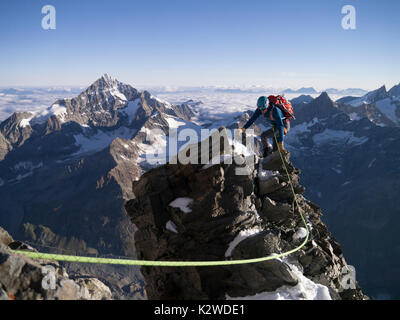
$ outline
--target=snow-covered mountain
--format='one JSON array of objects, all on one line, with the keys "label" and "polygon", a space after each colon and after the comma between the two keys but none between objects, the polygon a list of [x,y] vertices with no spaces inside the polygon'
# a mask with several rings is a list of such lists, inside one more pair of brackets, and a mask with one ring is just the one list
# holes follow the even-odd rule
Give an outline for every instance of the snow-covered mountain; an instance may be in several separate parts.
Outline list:
[{"label": "snow-covered mountain", "polygon": [[[192,103],[174,105],[156,98],[146,91],[141,92],[108,76],[104,75],[76,97],[58,100],[44,111],[15,113],[0,124],[0,225],[20,239],[32,242],[39,246],[57,247],[75,254],[110,254],[134,257],[133,236],[134,228],[127,218],[123,206],[125,200],[133,197],[131,185],[144,171],[167,160],[165,135],[172,129],[200,128],[189,120],[196,115]],[[134,284],[141,276],[136,269],[122,270],[114,268],[108,273],[87,265],[85,272],[108,274],[121,274],[121,279],[126,277],[125,285],[129,286],[129,278]],[[113,287],[121,295],[138,295],[136,291],[122,293],[121,282],[116,282]],[[151,141],[147,141],[147,133],[156,128],[162,132]],[[149,161],[148,153],[162,153],[155,161]],[[112,283],[117,277],[104,280]]]},{"label": "snow-covered mountain", "polygon": [[[384,114],[372,103],[356,107],[346,104],[332,101],[326,93],[307,104],[295,107],[297,117],[287,137],[287,147],[291,151],[294,164],[302,170],[303,184],[306,188],[306,197],[321,205],[325,212],[323,219],[342,245],[349,263],[356,267],[358,280],[367,293],[374,297],[385,297],[398,298],[400,284],[394,275],[396,270],[400,265],[397,252],[400,243],[394,235],[399,221],[397,199],[400,189],[398,182],[400,178],[400,128],[392,125],[388,120],[384,122]],[[378,102],[388,98],[382,88],[367,97]],[[380,270],[378,276],[376,270]],[[364,117],[361,111],[365,112]]]},{"label": "snow-covered mountain", "polygon": [[367,116],[370,120],[379,125],[384,126],[400,126],[400,83],[387,91],[385,85],[358,98],[356,97],[344,97],[336,101],[343,103],[354,108],[345,107],[348,113],[352,113],[357,117],[363,117]]},{"label": "snow-covered mountain", "polygon": [[[232,100],[232,95],[222,93],[224,100],[209,100],[206,90],[197,100],[186,93],[177,95],[174,103],[169,103],[145,91],[140,91],[105,74],[81,93],[65,99],[58,99],[47,108],[15,113],[0,123],[0,224],[12,233],[14,237],[39,244],[61,248],[75,254],[112,254],[135,257],[136,251],[133,245],[134,228],[127,218],[124,207],[125,200],[133,198],[132,181],[139,179],[143,172],[165,162],[173,155],[165,153],[169,146],[165,136],[171,128],[176,130],[226,127],[235,128],[247,121],[254,110],[258,92],[238,96],[241,103]],[[359,282],[374,296],[384,292],[396,297],[399,284],[391,278],[400,261],[393,259],[391,268],[382,262],[381,254],[388,258],[396,256],[393,239],[383,235],[393,233],[396,222],[397,202],[400,129],[387,110],[396,105],[394,112],[398,116],[399,85],[386,92],[383,87],[360,98],[349,97],[333,102],[326,92],[315,98],[305,95],[292,99],[297,116],[286,140],[294,162],[303,172],[303,185],[307,186],[306,196],[320,204],[326,213],[325,219],[329,227],[343,245],[348,262],[357,266]],[[119,274],[124,284],[107,277],[107,272],[101,271],[104,281],[120,296],[143,295],[131,288],[131,284],[143,281],[138,269],[131,269],[127,272],[111,268],[112,273]],[[254,127],[257,135],[267,128],[265,121],[259,118]],[[86,266],[83,271],[97,276],[100,271],[93,266]],[[162,131],[147,142],[148,135],[155,127]],[[376,267],[384,271],[379,279],[373,274]],[[387,98],[391,103],[384,108]],[[158,155],[152,159],[149,154]]]},{"label": "snow-covered mountain", "polygon": [[193,97],[201,95],[207,96],[209,98],[214,95],[231,94],[236,96],[240,95],[251,94],[265,95],[272,94],[284,94],[291,98],[301,94],[314,96],[324,92],[336,97],[336,99],[346,96],[360,97],[366,94],[369,91],[359,88],[351,88],[341,89],[331,88],[324,90],[318,90],[312,87],[305,87],[297,89],[257,85],[248,86],[240,85],[223,86],[219,85],[220,86],[213,86],[191,87],[177,86],[173,87],[169,86],[161,87],[151,87],[146,89],[159,95],[169,96],[171,97],[181,95],[191,95]]}]

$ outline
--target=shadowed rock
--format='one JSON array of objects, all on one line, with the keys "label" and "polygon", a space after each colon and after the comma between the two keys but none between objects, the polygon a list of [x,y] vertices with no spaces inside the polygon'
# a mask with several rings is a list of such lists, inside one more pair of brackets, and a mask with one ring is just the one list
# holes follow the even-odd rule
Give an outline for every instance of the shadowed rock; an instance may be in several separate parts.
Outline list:
[{"label": "shadowed rock", "polygon": [[[14,241],[10,235],[5,230],[0,227],[0,300],[107,300],[111,299],[111,291],[106,285],[96,278],[86,277],[69,277],[65,270],[56,261],[34,260],[24,255],[12,253],[9,249],[20,250],[36,251],[31,247],[19,241]],[[51,277],[54,277],[54,287],[52,286]],[[49,273],[50,269],[55,272]]]}]

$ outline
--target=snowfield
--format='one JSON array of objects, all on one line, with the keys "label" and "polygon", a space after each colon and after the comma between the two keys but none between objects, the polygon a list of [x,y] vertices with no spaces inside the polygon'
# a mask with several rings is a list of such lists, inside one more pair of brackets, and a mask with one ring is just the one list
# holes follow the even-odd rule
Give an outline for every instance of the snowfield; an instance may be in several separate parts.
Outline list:
[{"label": "snowfield", "polygon": [[125,114],[129,119],[130,124],[134,119],[137,113],[141,106],[140,101],[142,100],[138,98],[138,99],[131,101],[129,101],[127,107],[117,110],[121,113]]},{"label": "snowfield", "polygon": [[30,126],[30,121],[32,120],[33,116],[32,117],[25,119],[21,120],[21,123],[20,121],[19,126],[22,128],[26,128],[24,127]]},{"label": "snowfield", "polygon": [[170,128],[174,128],[175,129],[186,125],[186,123],[180,119],[174,117],[168,116],[167,118],[166,116],[166,121],[167,121]]},{"label": "snowfield", "polygon": [[96,130],[95,133],[88,130],[86,130],[81,134],[73,136],[75,140],[75,145],[81,147],[73,156],[100,151],[108,147],[113,140],[118,137],[124,139],[131,139],[136,131],[125,127],[120,127],[119,129],[112,131],[108,131]]},{"label": "snowfield", "polygon": [[393,121],[397,124],[399,125],[400,123],[398,118],[396,114],[396,108],[397,108],[396,104],[393,103],[392,99],[388,98],[376,102],[376,105],[382,113],[386,115],[389,119]]},{"label": "snowfield", "polygon": [[61,122],[65,122],[65,117],[67,114],[67,110],[65,107],[61,106],[58,104],[53,104],[52,106],[40,112],[35,113],[34,117],[32,119],[32,123],[43,123],[47,121],[53,115],[58,117]]},{"label": "snowfield", "polygon": [[314,143],[318,145],[329,143],[336,144],[341,144],[345,143],[351,145],[360,145],[368,141],[368,137],[356,137],[353,132],[347,131],[335,130],[329,129],[325,129],[322,133],[314,134],[313,139]]}]

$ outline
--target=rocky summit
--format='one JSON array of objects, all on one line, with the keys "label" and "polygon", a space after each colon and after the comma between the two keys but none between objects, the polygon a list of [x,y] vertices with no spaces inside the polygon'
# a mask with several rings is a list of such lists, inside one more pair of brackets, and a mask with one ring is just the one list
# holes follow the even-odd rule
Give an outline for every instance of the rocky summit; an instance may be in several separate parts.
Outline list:
[{"label": "rocky summit", "polygon": [[[56,261],[37,260],[33,260],[23,255],[12,253],[10,249],[16,250],[33,251],[37,251],[28,245],[13,239],[5,230],[0,227],[0,300],[110,300],[112,295],[110,289],[103,283],[95,278],[80,276],[82,277],[70,277],[62,267]],[[51,277],[55,280],[52,285]]]},{"label": "rocky summit", "polygon": [[[283,253],[300,246],[306,237],[306,228],[295,205],[293,194],[279,154],[275,153],[266,158],[259,160],[257,165],[245,175],[237,175],[237,169],[245,167],[235,162],[204,165],[198,164],[167,164],[146,172],[138,181],[133,182],[133,192],[137,197],[127,202],[125,208],[132,221],[138,228],[135,234],[135,245],[139,259],[175,261],[214,261],[258,258]],[[321,220],[322,213],[320,207],[306,199],[302,194],[305,189],[299,183],[300,170],[294,167],[287,154],[285,160],[295,191],[295,195],[310,231],[309,241],[299,250],[288,256],[259,263],[209,267],[142,267],[141,271],[145,279],[148,299],[367,299],[356,281],[348,278],[349,268],[343,256],[341,247]]]}]

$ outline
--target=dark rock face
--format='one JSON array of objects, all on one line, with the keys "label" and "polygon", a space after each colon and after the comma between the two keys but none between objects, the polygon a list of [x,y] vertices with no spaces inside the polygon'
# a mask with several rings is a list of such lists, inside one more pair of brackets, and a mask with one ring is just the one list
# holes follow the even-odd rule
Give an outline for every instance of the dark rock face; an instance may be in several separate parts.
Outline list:
[{"label": "dark rock face", "polygon": [[389,97],[389,93],[387,91],[385,86],[383,86],[378,89],[367,94],[370,104],[386,98]]},{"label": "dark rock face", "polygon": [[307,103],[309,103],[315,99],[310,96],[311,95],[301,95],[298,97],[290,100],[293,106],[301,105]]},{"label": "dark rock face", "polygon": [[[292,193],[280,161],[276,154],[263,160],[259,169],[252,171],[247,175],[236,175],[237,164],[218,164],[207,168],[200,165],[165,165],[145,173],[140,180],[133,183],[133,189],[136,199],[128,201],[125,206],[127,213],[138,229],[135,235],[135,244],[139,259],[150,260],[198,261],[257,258],[294,249],[303,241],[297,231],[304,226],[298,213],[294,208]],[[224,299],[228,296],[235,297],[253,296],[259,293],[273,291],[284,286],[296,286],[300,280],[294,271],[295,266],[307,277],[315,282],[327,286],[333,299],[347,298],[358,299],[365,298],[357,284],[351,295],[340,286],[341,272],[347,267],[340,246],[320,220],[321,209],[300,195],[305,190],[299,186],[299,171],[289,162],[289,154],[285,160],[294,184],[297,199],[311,228],[310,241],[299,251],[284,259],[277,259],[260,263],[231,266],[178,268],[164,267],[142,267],[148,299]],[[268,185],[258,179],[259,170],[277,170],[269,178],[276,182]]]},{"label": "dark rock face", "polygon": [[[20,250],[37,251],[35,249],[19,241],[14,241],[10,235],[5,230],[0,227],[0,300],[70,300],[109,300],[111,297],[111,292],[109,288],[96,278],[84,277],[86,278],[78,277],[71,278],[57,262],[41,260],[33,260],[23,255],[13,253],[8,249]],[[52,268],[55,278],[54,287],[46,287],[43,283],[48,283],[44,277],[48,275],[45,268]]]},{"label": "dark rock face", "polygon": [[32,128],[28,126],[20,126],[21,120],[28,119],[33,115],[27,112],[21,113],[14,113],[11,117],[4,121],[0,125],[0,161],[4,159],[5,155],[12,149],[21,145],[31,136],[32,132]]},{"label": "dark rock face", "polygon": [[[347,262],[357,269],[357,278],[365,293],[372,297],[389,299],[400,299],[400,280],[396,275],[400,265],[398,250],[400,242],[396,235],[399,223],[399,208],[397,199],[400,191],[399,179],[400,139],[400,130],[373,104],[365,104],[355,107],[340,103],[331,103],[331,110],[337,107],[336,112],[329,115],[321,111],[320,115],[312,109],[319,110],[314,101],[296,110],[296,115],[300,113],[286,139],[286,146],[291,153],[293,163],[302,169],[302,183],[306,188],[305,195],[310,201],[318,202],[324,213],[324,221],[343,247]],[[381,88],[381,93],[380,98],[384,97],[385,89]],[[325,109],[321,103],[320,108]]]},{"label": "dark rock face", "polygon": [[295,110],[296,118],[292,123],[293,126],[299,123],[306,121],[310,121],[315,118],[323,118],[331,116],[338,112],[336,103],[332,101],[326,92],[323,92],[320,96],[310,102],[305,104],[297,105]]}]

